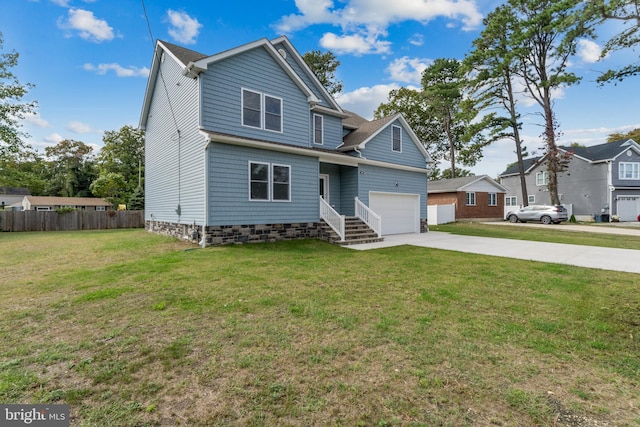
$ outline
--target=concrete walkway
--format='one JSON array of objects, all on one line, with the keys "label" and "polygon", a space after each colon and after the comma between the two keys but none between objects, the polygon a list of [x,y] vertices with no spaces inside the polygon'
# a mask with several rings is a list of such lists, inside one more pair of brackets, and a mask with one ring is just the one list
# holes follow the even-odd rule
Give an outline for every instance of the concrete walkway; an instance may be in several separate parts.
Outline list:
[{"label": "concrete walkway", "polygon": [[[609,248],[553,243],[482,237],[456,235],[448,233],[431,231],[427,233],[391,235],[386,236],[383,242],[346,246],[355,250],[365,250],[404,245],[409,245],[503,257],[571,265],[592,268],[635,273],[640,273],[640,251],[636,250]],[[640,230],[625,230],[625,234],[640,234]],[[595,231],[596,226],[583,226],[591,232]],[[617,230],[624,230],[616,227],[614,234],[619,234]],[[563,227],[546,225],[545,227]],[[534,223],[526,226],[536,226]]]}]

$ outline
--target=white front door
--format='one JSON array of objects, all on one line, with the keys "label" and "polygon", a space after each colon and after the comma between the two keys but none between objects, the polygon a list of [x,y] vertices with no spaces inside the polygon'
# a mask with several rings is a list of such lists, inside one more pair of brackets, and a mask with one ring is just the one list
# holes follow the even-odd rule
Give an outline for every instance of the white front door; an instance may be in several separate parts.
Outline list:
[{"label": "white front door", "polygon": [[325,174],[320,174],[319,177],[319,195],[328,203],[330,203],[329,198],[329,176]]}]

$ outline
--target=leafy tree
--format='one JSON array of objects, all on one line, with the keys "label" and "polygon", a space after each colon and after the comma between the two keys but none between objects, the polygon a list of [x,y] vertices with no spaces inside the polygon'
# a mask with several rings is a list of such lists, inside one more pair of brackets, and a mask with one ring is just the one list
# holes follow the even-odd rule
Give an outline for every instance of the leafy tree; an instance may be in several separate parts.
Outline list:
[{"label": "leafy tree", "polygon": [[464,60],[463,65],[469,77],[469,87],[480,109],[498,109],[503,115],[494,118],[493,137],[497,139],[508,138],[513,140],[515,145],[523,202],[526,207],[528,201],[528,197],[523,159],[527,154],[520,135],[521,125],[520,114],[518,110],[515,86],[518,71],[521,67],[520,52],[511,44],[511,40],[517,20],[511,7],[503,5],[497,8],[484,19],[485,28],[473,43],[473,50]]},{"label": "leafy tree", "polygon": [[402,87],[400,88],[391,90],[388,95],[388,102],[380,104],[374,113],[374,117],[377,119],[401,113],[410,125],[418,138],[425,146],[432,158],[438,158],[435,148],[427,144],[431,139],[431,128],[430,124],[431,120],[428,111],[428,105],[427,100],[421,91]]},{"label": "leafy tree", "polygon": [[317,49],[304,53],[303,58],[306,63],[314,73],[320,82],[333,97],[338,94],[343,90],[343,85],[341,81],[337,80],[335,74],[340,62],[332,52],[328,51],[323,53]]},{"label": "leafy tree", "polygon": [[41,155],[32,150],[25,150],[10,156],[0,159],[0,186],[17,187],[24,187],[28,188],[31,195],[43,195],[47,184],[47,173],[46,164]]},{"label": "leafy tree", "polygon": [[[17,66],[19,54],[13,50],[12,52],[0,54],[0,160],[5,160],[12,157],[18,156],[26,147],[21,138],[29,135],[19,130],[20,125],[19,120],[24,118],[25,114],[32,112],[37,106],[37,102],[21,102],[22,99],[33,85],[29,84],[21,84],[15,75],[11,72],[11,68]],[[3,37],[0,31],[0,51],[2,51],[3,45]]]},{"label": "leafy tree", "polygon": [[509,0],[509,4],[517,20],[511,39],[512,48],[520,54],[521,67],[520,74],[525,84],[528,93],[542,109],[541,115],[544,120],[544,131],[542,135],[545,145],[545,153],[549,180],[548,187],[553,204],[559,204],[558,187],[558,175],[568,163],[565,154],[559,150],[556,142],[558,124],[553,110],[555,91],[578,83],[581,78],[568,71],[570,58],[576,52],[578,39],[591,34],[575,16],[576,7],[581,0]]},{"label": "leafy tree", "polygon": [[144,131],[128,125],[121,127],[118,131],[106,131],[103,137],[104,145],[97,159],[100,177],[113,173],[120,175],[124,181],[124,185],[117,196],[121,198],[119,202],[125,203],[137,188],[143,186],[144,170]]},{"label": "leafy tree", "polygon": [[607,142],[611,142],[629,139],[632,139],[637,142],[640,143],[640,128],[636,128],[626,133],[614,133],[609,135],[607,139]]},{"label": "leafy tree", "polygon": [[[640,43],[640,0],[590,0],[582,3],[583,7],[580,14],[587,26],[596,26],[606,21],[615,21],[625,23],[625,28],[621,31],[610,38],[607,42],[602,53],[602,58],[610,52],[637,47]],[[636,62],[616,70],[609,70],[603,74],[598,78],[598,82],[602,83],[614,81],[621,81],[628,77],[640,74],[640,62]]]},{"label": "leafy tree", "polygon": [[126,186],[126,182],[124,178],[121,174],[114,172],[110,172],[101,175],[91,183],[90,188],[93,194],[99,197],[104,198],[114,205],[119,204],[122,200],[121,196]]},{"label": "leafy tree", "polygon": [[47,186],[45,190],[47,194],[52,195],[70,197],[86,197],[91,196],[90,185],[93,180],[96,176],[96,172],[92,153],[93,148],[80,141],[72,140],[63,140],[54,146],[45,148],[45,152],[49,162],[49,172],[50,176]]}]

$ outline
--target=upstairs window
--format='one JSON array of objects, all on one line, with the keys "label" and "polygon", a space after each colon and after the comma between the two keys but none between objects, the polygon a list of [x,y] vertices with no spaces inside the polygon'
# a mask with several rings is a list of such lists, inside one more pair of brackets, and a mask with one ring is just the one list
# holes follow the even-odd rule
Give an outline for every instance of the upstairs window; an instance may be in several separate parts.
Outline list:
[{"label": "upstairs window", "polygon": [[640,179],[640,163],[636,162],[619,162],[619,180],[636,180]]},{"label": "upstairs window", "polygon": [[242,124],[245,126],[277,132],[282,132],[282,99],[246,89],[242,89]]},{"label": "upstairs window", "polygon": [[467,192],[466,195],[466,205],[469,206],[475,206],[476,204],[476,193],[474,192]]},{"label": "upstairs window", "polygon": [[323,116],[315,114],[313,116],[313,140],[314,144],[323,145]]},{"label": "upstairs window", "polygon": [[543,172],[540,172],[536,173],[536,186],[544,186],[548,185],[549,179],[547,170]]},{"label": "upstairs window", "polygon": [[401,128],[398,126],[392,126],[392,150],[395,152],[401,152],[402,150],[402,137]]}]

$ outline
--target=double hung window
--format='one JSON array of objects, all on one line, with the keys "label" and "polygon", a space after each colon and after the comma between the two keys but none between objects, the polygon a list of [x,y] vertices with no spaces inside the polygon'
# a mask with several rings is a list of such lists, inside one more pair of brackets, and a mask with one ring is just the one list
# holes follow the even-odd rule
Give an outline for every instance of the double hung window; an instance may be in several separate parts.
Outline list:
[{"label": "double hung window", "polygon": [[246,89],[242,89],[242,122],[243,126],[252,127],[277,132],[282,132],[282,124],[283,120],[282,107],[282,99]]},{"label": "double hung window", "polygon": [[260,162],[249,162],[249,192],[251,201],[291,201],[291,179],[290,166],[286,165],[273,164]]}]

